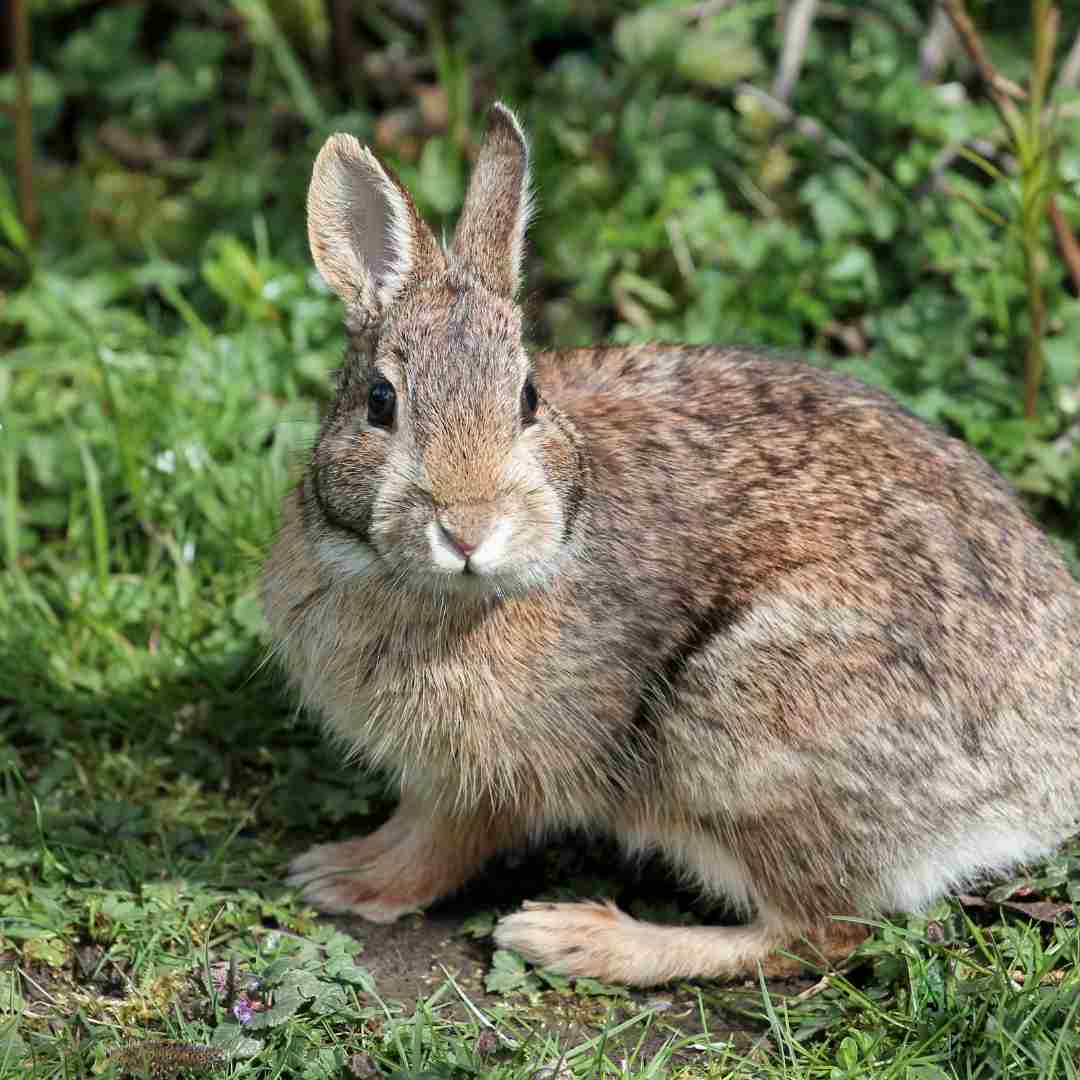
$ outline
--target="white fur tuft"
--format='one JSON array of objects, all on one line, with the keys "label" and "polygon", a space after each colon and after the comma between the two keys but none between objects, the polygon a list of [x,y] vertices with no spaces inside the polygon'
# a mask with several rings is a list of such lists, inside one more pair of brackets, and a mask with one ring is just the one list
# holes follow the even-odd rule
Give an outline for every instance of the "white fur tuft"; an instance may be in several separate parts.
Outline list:
[{"label": "white fur tuft", "polygon": [[1033,861],[1046,855],[1053,847],[1030,831],[1014,825],[986,823],[960,836],[947,836],[911,861],[903,862],[884,878],[883,893],[876,905],[883,911],[917,911],[923,909],[946,893],[960,890],[982,879],[999,875],[1021,863]]}]

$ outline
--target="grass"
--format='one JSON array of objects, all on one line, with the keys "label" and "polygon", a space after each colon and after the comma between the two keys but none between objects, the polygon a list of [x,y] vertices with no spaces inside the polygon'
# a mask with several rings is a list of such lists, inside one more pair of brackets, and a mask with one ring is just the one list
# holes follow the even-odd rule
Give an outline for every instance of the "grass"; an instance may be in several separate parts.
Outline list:
[{"label": "grass", "polygon": [[[274,317],[244,315],[229,333],[177,328],[166,340],[65,288],[43,272],[21,298],[28,319],[40,313],[45,330],[8,354],[4,494],[8,562],[0,599],[2,703],[0,710],[0,1012],[6,1016],[0,1059],[3,1076],[150,1075],[344,1076],[351,1060],[358,1075],[530,1077],[543,1066],[550,1076],[883,1077],[1069,1077],[1080,1059],[1080,930],[956,904],[879,930],[852,973],[830,974],[810,995],[763,987],[682,989],[698,1004],[691,1024],[671,1024],[669,1000],[615,997],[517,971],[494,1006],[476,1007],[459,981],[446,978],[420,1001],[386,1000],[364,965],[362,926],[344,933],[301,908],[280,880],[288,855],[316,839],[370,827],[387,805],[379,782],[347,770],[310,724],[297,717],[264,654],[254,582],[297,453],[311,433],[326,370],[337,360],[333,308],[298,265],[273,276],[269,254],[258,279],[294,299]],[[1080,894],[1080,848],[998,893],[1067,901]],[[61,498],[23,505],[11,461],[38,476],[62,475]],[[551,1002],[586,1008],[588,1035],[559,1036]],[[546,886],[593,887],[600,861],[548,873]],[[315,344],[298,366],[291,343],[299,337]]]},{"label": "grass", "polygon": [[[372,828],[390,807],[379,779],[345,767],[291,702],[266,654],[255,584],[282,498],[313,431],[342,348],[337,307],[314,279],[303,247],[302,192],[315,148],[330,126],[373,137],[375,116],[412,91],[383,87],[384,100],[336,101],[270,0],[244,0],[187,22],[145,0],[80,20],[38,17],[39,63],[55,70],[68,127],[38,102],[42,235],[34,246],[17,224],[9,184],[0,189],[0,1078],[159,1076],[461,1078],[627,1077],[954,1080],[1069,1078],[1080,1072],[1080,932],[1069,920],[1080,891],[1080,842],[1010,883],[878,926],[854,965],[793,984],[685,985],[643,994],[529,971],[510,954],[490,954],[491,916],[541,892],[613,892],[633,910],[674,920],[709,916],[655,873],[615,872],[607,853],[574,841],[502,865],[458,902],[388,938],[360,925],[317,918],[280,883],[289,856],[314,842]],[[821,25],[793,106],[828,119],[843,156],[774,125],[728,87],[666,71],[651,30],[614,5],[574,31],[589,44],[534,72],[512,58],[551,47],[551,21],[537,8],[515,29],[497,4],[482,18],[423,33],[381,14],[389,58],[423,53],[449,104],[444,129],[390,153],[436,223],[457,207],[476,79],[499,67],[530,120],[541,199],[530,306],[537,338],[558,343],[657,336],[827,348],[837,333],[849,344],[824,358],[890,389],[923,415],[970,439],[1017,483],[1073,557],[1080,511],[1077,301],[1044,265],[1047,370],[1035,423],[1022,420],[1026,278],[1015,236],[993,223],[1013,205],[982,170],[949,174],[954,199],[918,194],[942,146],[986,133],[990,111],[970,101],[949,112],[916,78],[913,34],[880,18]],[[119,163],[97,140],[106,117],[171,140],[205,120],[205,146],[149,167]],[[736,43],[744,73],[772,52],[770,5],[749,5],[695,31]],[[1009,25],[990,38],[997,58],[1014,72],[1028,45]],[[174,31],[165,57],[148,55],[135,23],[142,16]],[[236,60],[232,15],[246,19],[251,54]],[[1058,156],[1076,180],[1080,150],[1064,137]],[[660,15],[667,33],[684,33],[685,13]],[[155,91],[137,81],[154,62]]]}]

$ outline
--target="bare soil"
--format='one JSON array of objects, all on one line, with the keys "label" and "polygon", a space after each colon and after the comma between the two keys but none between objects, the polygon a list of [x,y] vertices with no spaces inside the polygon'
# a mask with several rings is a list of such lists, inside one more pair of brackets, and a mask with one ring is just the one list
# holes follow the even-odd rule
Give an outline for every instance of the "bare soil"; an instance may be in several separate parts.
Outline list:
[{"label": "bare soil", "polygon": [[[424,913],[406,917],[392,925],[375,925],[359,919],[335,918],[336,924],[365,945],[359,961],[372,973],[382,1001],[399,1006],[407,1016],[419,1000],[429,998],[452,975],[472,1003],[490,1017],[506,1020],[508,1033],[520,1031],[522,1025],[558,1036],[563,1046],[574,1046],[599,1034],[604,1027],[649,1010],[655,1014],[641,1051],[647,1058],[672,1036],[699,1035],[713,1041],[732,1039],[743,1048],[762,1034],[762,1027],[734,1012],[729,1001],[741,997],[748,1008],[761,1002],[756,978],[732,983],[683,983],[668,987],[631,991],[628,996],[614,998],[548,990],[530,993],[491,994],[485,990],[484,979],[490,967],[493,948],[490,939],[476,939],[461,932],[464,920],[486,910],[510,911],[524,899],[550,892],[543,879],[551,880],[552,863],[572,863],[574,891],[581,895],[581,878],[616,887],[598,890],[596,895],[617,895],[620,904],[633,910],[641,904],[671,905],[673,896],[678,910],[694,904],[659,867],[617,869],[609,882],[595,876],[596,852],[571,846],[540,856],[503,859],[461,894]],[[775,965],[776,977],[768,979],[769,991],[782,995],[797,994],[818,982],[818,975],[806,969],[796,975],[789,960]],[[440,1007],[456,1019],[469,1020],[469,1010],[452,991],[440,997]],[[645,1023],[628,1028],[608,1053],[635,1048],[645,1029]]]}]

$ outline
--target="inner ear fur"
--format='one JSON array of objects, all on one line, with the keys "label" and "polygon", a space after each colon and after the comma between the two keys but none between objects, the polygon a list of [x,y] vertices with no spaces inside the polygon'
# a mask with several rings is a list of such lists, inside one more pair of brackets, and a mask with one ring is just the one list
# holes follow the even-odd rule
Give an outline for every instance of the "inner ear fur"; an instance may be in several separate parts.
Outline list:
[{"label": "inner ear fur", "polygon": [[410,284],[445,268],[445,259],[430,229],[421,219],[411,197],[391,171],[351,135],[335,134],[326,141],[315,162],[307,202],[309,244],[314,262],[322,277],[346,306],[346,322],[352,330],[363,330],[382,321],[386,311]]}]

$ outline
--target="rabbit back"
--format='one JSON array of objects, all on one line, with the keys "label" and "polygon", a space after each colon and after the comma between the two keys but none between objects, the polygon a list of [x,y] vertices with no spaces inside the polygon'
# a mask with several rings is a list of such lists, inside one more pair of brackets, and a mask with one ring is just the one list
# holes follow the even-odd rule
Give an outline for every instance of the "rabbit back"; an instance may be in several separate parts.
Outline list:
[{"label": "rabbit back", "polygon": [[719,852],[796,909],[811,902],[817,918],[860,896],[859,909],[915,907],[947,886],[1046,852],[1080,826],[1080,598],[1066,567],[995,472],[963,444],[924,424],[884,395],[852,381],[808,367],[715,348],[582,351],[552,359],[552,376],[564,372],[567,408],[593,448],[594,480],[607,548],[605,586],[637,594],[631,610],[664,614],[637,627],[637,637],[661,639],[633,715],[636,742],[655,750],[657,787],[622,831],[631,847],[647,847],[663,834],[707,878]]}]

